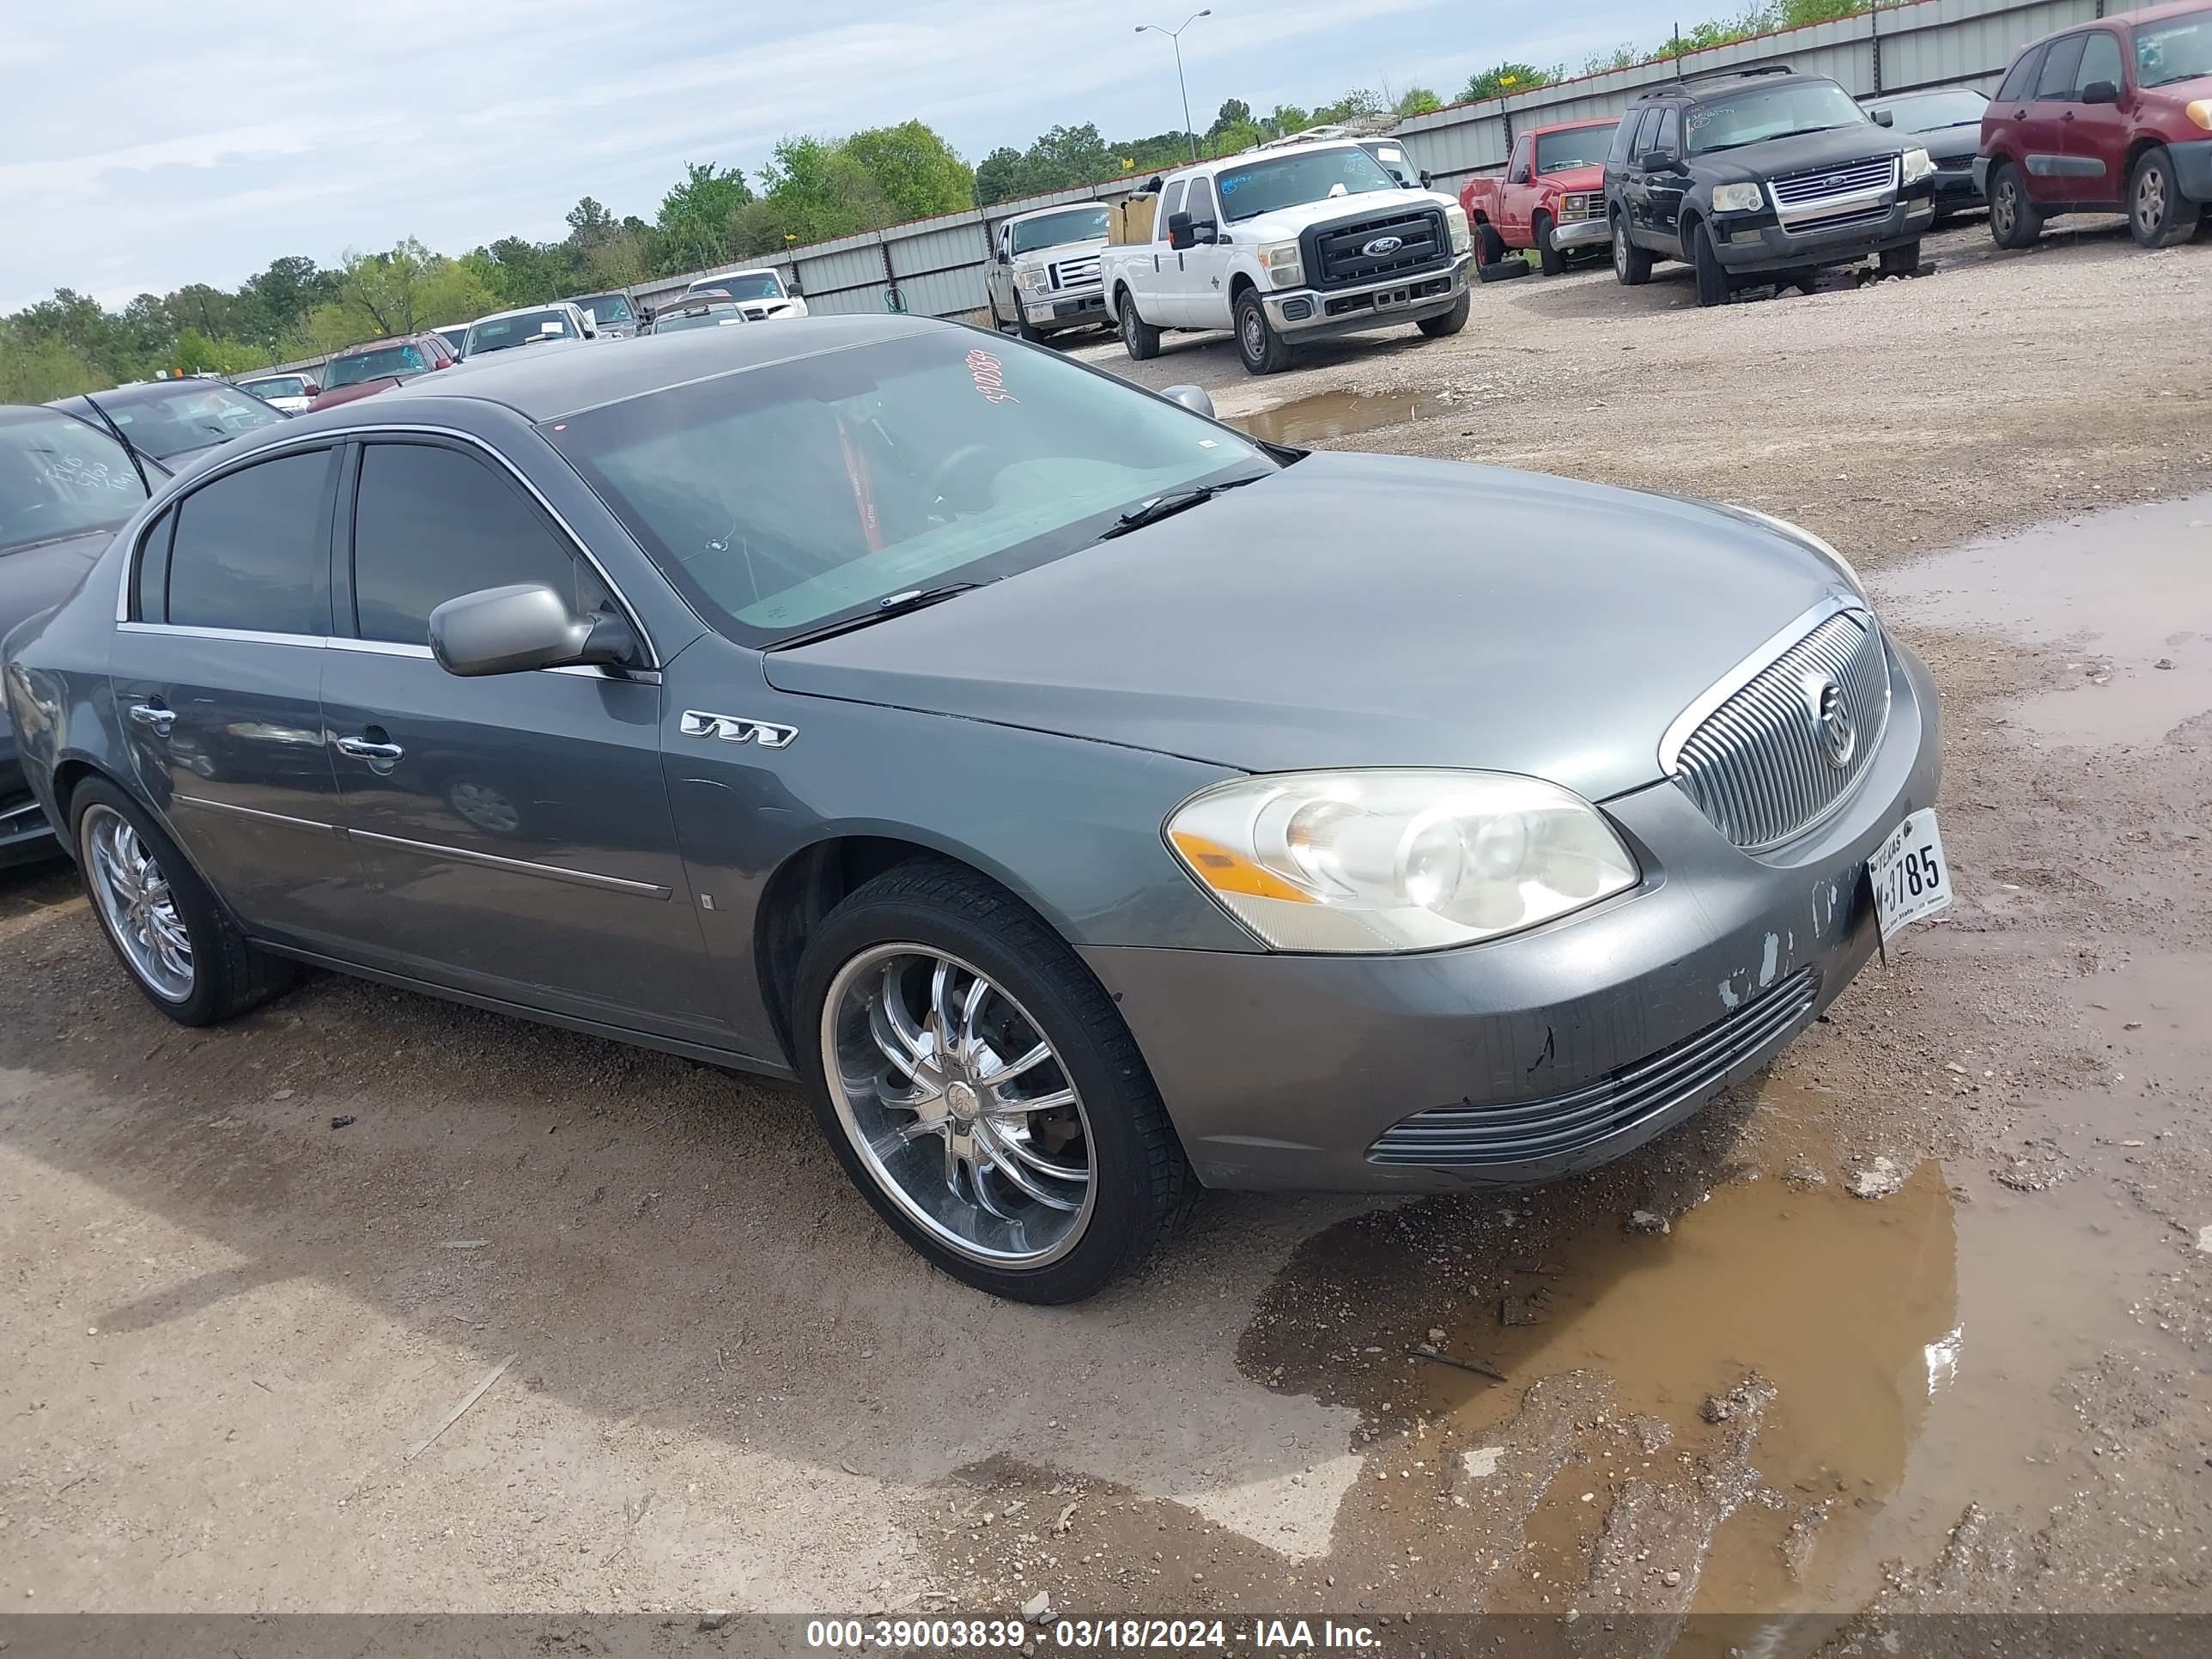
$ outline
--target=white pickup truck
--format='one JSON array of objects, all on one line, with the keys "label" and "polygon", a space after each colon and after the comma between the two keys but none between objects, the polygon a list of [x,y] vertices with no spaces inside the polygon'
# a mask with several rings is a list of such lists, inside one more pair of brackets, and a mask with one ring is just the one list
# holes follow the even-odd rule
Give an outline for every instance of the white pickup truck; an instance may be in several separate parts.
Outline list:
[{"label": "white pickup truck", "polygon": [[1090,203],[1040,210],[1011,217],[997,227],[986,282],[993,326],[1034,341],[1047,334],[1071,329],[1101,325],[1107,321],[1098,276],[1098,258],[1106,244],[1110,210],[1104,204]]},{"label": "white pickup truck", "polygon": [[1100,258],[1106,307],[1132,359],[1152,358],[1164,329],[1234,330],[1243,364],[1254,374],[1281,371],[1297,344],[1352,332],[1414,323],[1431,337],[1459,332],[1468,314],[1469,226],[1462,208],[1442,193],[1403,186],[1358,142],[1329,141],[1262,149],[1164,175],[1150,243],[1109,244]]}]

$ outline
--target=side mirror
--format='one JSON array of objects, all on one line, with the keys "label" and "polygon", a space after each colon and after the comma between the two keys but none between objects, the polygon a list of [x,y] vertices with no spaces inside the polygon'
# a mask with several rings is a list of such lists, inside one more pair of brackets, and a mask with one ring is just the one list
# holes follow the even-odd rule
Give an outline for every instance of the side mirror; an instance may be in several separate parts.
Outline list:
[{"label": "side mirror", "polygon": [[1211,419],[1215,418],[1214,406],[1206,391],[1194,385],[1185,384],[1165,387],[1161,395],[1198,415]]},{"label": "side mirror", "polygon": [[1425,190],[1433,189],[1433,180],[1431,173],[1427,169],[1423,169],[1418,173],[1420,187]]},{"label": "side mirror", "polygon": [[320,395],[321,388],[316,382],[306,381],[303,385],[303,395],[311,398]]},{"label": "side mirror", "polygon": [[1177,212],[1168,216],[1168,240],[1170,247],[1178,250],[1187,249],[1194,245],[1196,240],[1192,216],[1187,212]]},{"label": "side mirror", "polygon": [[1893,127],[1895,118],[1893,110],[1883,109],[1873,112],[1872,118],[1875,124],[1887,127]]},{"label": "side mirror", "polygon": [[551,586],[533,582],[486,589],[450,599],[431,611],[427,627],[433,654],[446,672],[463,678],[526,672],[550,666],[584,664],[617,665],[630,659],[635,642],[628,625],[611,615],[586,619],[574,615]]},{"label": "side mirror", "polygon": [[2080,96],[2082,102],[2088,105],[2117,105],[2119,100],[2119,89],[2114,82],[2106,79],[2091,82],[2081,90]]},{"label": "side mirror", "polygon": [[1660,150],[1646,151],[1638,157],[1638,165],[1641,170],[1650,173],[1672,173],[1681,171],[1681,164],[1669,153]]}]

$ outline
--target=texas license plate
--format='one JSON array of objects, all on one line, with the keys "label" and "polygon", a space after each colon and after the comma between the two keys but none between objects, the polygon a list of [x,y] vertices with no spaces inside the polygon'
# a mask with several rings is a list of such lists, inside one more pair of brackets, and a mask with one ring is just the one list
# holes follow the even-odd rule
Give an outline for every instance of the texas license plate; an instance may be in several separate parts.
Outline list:
[{"label": "texas license plate", "polygon": [[1943,851],[1936,812],[1931,809],[1915,812],[1905,819],[1869,860],[1868,867],[1881,937],[1885,945],[1907,927],[1947,908],[1953,901],[1948,863]]}]

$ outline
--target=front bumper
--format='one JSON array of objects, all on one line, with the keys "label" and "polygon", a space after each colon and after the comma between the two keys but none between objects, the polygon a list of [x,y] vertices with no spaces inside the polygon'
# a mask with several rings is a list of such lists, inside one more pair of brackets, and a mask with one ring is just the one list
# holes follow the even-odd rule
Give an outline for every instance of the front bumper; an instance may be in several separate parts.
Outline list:
[{"label": "front bumper", "polygon": [[2177,187],[2185,198],[2200,203],[2212,202],[2212,139],[2172,143],[2166,146],[2173,159]]},{"label": "front bumper", "polygon": [[1807,270],[1853,263],[1916,240],[1926,231],[1934,216],[1933,179],[1923,179],[1906,187],[1881,216],[1826,229],[1786,230],[1771,210],[1713,215],[1716,251],[1723,267],[1732,274]]},{"label": "front bumper", "polygon": [[[1924,666],[1892,640],[1893,708],[1881,750],[1844,810],[1796,842],[1756,859],[1728,843],[1675,784],[1662,781],[1606,804],[1646,872],[1641,887],[1578,915],[1501,941],[1450,951],[1393,957],[1329,957],[1105,947],[1081,951],[1128,1021],[1201,1181],[1227,1188],[1421,1192],[1520,1185],[1566,1175],[1625,1154],[1762,1066],[1842,991],[1877,947],[1875,921],[1862,878],[1867,859],[1908,812],[1933,804],[1941,773],[1935,694]],[[1469,1124],[1484,1146],[1468,1159]]]},{"label": "front bumper", "polygon": [[1984,188],[1978,181],[1984,165],[1978,156],[1972,167],[1955,169],[1940,167],[1934,179],[1936,207],[1944,210],[1958,210],[1987,206]]},{"label": "front bumper", "polygon": [[1103,285],[1086,291],[1050,291],[1037,296],[1023,295],[1022,303],[1024,316],[1031,326],[1043,332],[1056,329],[1104,325],[1108,320],[1105,313]]},{"label": "front bumper", "polygon": [[1560,252],[1574,252],[1605,245],[1610,240],[1610,228],[1607,220],[1601,216],[1594,218],[1554,225],[1552,237],[1553,246]]},{"label": "front bumper", "polygon": [[1420,321],[1450,310],[1466,292],[1472,253],[1461,253],[1446,266],[1366,286],[1328,290],[1304,288],[1267,293],[1262,296],[1271,325],[1287,340],[1305,341]]}]

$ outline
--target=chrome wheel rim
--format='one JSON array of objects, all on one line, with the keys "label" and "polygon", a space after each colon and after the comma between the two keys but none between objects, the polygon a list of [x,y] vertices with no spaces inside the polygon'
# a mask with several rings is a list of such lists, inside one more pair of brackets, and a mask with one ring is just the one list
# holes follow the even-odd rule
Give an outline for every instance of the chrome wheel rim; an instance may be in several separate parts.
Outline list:
[{"label": "chrome wheel rim", "polygon": [[1266,347],[1264,321],[1256,307],[1247,307],[1242,325],[1244,349],[1249,359],[1257,362],[1264,355]]},{"label": "chrome wheel rim", "polygon": [[2013,227],[2016,210],[2016,187],[2008,176],[1997,188],[1992,207],[1992,217],[1997,228],[2002,234],[2008,235]]},{"label": "chrome wheel rim", "polygon": [[1000,1267],[1037,1268],[1066,1255],[1086,1231],[1095,1205],[1093,1141],[1084,1105],[1060,1054],[1016,999],[965,961],[921,943],[889,943],[860,952],[836,974],[824,1002],[819,1037],[829,1090],[840,1121],[865,1169],[902,1212],[946,1247],[974,1261]]},{"label": "chrome wheel rim", "polygon": [[2166,183],[2162,170],[2155,166],[2143,169],[2138,179],[2136,193],[2136,204],[2138,223],[2147,230],[2155,230],[2163,223],[2167,207]]},{"label": "chrome wheel rim", "polygon": [[196,981],[190,933],[176,907],[167,874],[129,821],[108,806],[96,805],[88,809],[82,831],[89,886],[112,939],[140,981],[167,1001],[181,1002],[189,998]]},{"label": "chrome wheel rim", "polygon": [[1615,219],[1613,228],[1613,262],[1617,274],[1623,277],[1626,276],[1628,266],[1628,246],[1625,226],[1620,220]]},{"label": "chrome wheel rim", "polygon": [[1133,351],[1137,344],[1140,323],[1133,304],[1125,301],[1125,306],[1122,314],[1122,333],[1126,343]]}]

